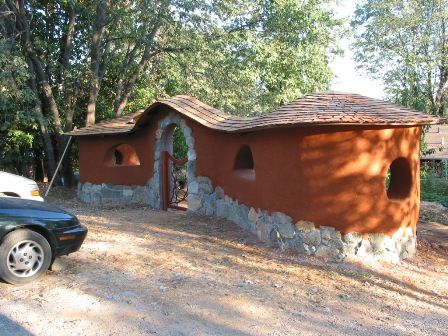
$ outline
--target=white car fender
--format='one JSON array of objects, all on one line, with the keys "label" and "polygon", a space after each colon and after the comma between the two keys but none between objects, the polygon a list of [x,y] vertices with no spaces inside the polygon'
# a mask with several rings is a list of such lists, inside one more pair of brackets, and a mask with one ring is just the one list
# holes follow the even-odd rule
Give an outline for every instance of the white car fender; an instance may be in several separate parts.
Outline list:
[{"label": "white car fender", "polygon": [[40,195],[38,186],[36,182],[30,179],[17,175],[1,171],[0,172],[0,193],[2,196],[17,197],[28,199],[32,200],[43,201],[43,199]]}]

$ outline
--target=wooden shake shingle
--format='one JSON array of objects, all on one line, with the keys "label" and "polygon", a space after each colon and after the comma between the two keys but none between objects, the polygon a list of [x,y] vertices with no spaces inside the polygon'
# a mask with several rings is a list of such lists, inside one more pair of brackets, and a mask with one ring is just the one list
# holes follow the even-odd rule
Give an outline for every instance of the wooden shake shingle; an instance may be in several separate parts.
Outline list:
[{"label": "wooden shake shingle", "polygon": [[209,128],[222,132],[235,133],[282,127],[299,126],[338,125],[389,125],[398,126],[436,124],[440,123],[443,119],[439,117],[389,103],[384,101],[355,94],[331,92],[309,94],[304,96],[276,109],[269,113],[255,117],[239,117],[228,114],[209,106],[195,98],[183,95],[176,96],[155,102],[144,111],[107,121],[103,121],[91,126],[75,130],[65,134],[75,136],[85,136],[89,135],[129,133],[136,130],[144,115],[152,113],[160,106],[165,105]]}]

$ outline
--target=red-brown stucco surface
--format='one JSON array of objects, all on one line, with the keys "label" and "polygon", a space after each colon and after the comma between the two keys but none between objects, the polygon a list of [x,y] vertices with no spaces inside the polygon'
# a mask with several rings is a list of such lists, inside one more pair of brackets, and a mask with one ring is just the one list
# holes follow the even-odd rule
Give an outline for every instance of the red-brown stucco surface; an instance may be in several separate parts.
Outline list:
[{"label": "red-brown stucco surface", "polygon": [[[146,124],[146,127],[137,132],[126,134],[121,134],[110,136],[100,136],[82,137],[78,138],[79,155],[80,181],[96,184],[107,183],[125,185],[144,185],[153,176],[153,169],[155,134],[157,127],[157,121]],[[140,165],[132,166],[115,166],[108,164],[111,154],[111,150],[121,144],[128,144],[133,146],[139,158]]]},{"label": "red-brown stucco surface", "polygon": [[[210,178],[214,186],[221,186],[226,194],[244,204],[272,212],[279,211],[291,216],[294,221],[303,220],[312,221],[318,226],[332,226],[344,233],[351,232],[380,232],[392,234],[401,227],[416,227],[419,211],[419,141],[422,127],[359,126],[312,126],[271,129],[242,134],[232,134],[214,131],[186,118],[187,125],[192,129],[196,154],[196,176],[206,176]],[[79,148],[81,182],[143,185],[153,176],[153,164],[156,123],[168,108],[162,107],[148,119],[147,124],[137,132],[127,135],[80,137]],[[407,158],[412,174],[412,186],[408,197],[398,200],[390,200],[387,195],[385,177],[392,161],[400,157]],[[140,165],[111,167],[104,164],[104,158],[110,148],[125,142],[135,147],[140,159]],[[246,179],[233,169],[235,157],[242,145],[250,145],[254,159],[255,179]]]}]

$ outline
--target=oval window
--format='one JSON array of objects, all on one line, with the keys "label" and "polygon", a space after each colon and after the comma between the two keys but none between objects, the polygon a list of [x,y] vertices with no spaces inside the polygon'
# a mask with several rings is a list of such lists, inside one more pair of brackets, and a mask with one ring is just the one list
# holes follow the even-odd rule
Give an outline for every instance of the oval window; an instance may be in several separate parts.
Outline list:
[{"label": "oval window", "polygon": [[397,158],[391,163],[390,167],[386,176],[386,185],[387,195],[389,199],[404,199],[409,196],[412,186],[412,174],[410,165],[408,160],[404,158]]}]

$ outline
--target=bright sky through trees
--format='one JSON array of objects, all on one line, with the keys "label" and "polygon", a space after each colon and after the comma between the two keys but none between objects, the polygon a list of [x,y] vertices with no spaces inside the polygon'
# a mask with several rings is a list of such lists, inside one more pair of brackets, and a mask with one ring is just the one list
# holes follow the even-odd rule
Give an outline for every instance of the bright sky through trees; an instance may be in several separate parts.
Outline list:
[{"label": "bright sky through trees", "polygon": [[[344,57],[338,57],[332,62],[331,67],[336,75],[331,86],[331,90],[345,92],[356,93],[375,98],[385,98],[381,81],[369,78],[361,69],[356,69],[356,63],[353,58],[354,52],[350,45],[353,40],[350,34],[347,34],[345,38],[342,39],[340,45],[344,52]],[[336,12],[339,17],[347,19],[346,27],[349,27],[349,23],[354,12],[357,0],[342,0],[336,8]]]}]

